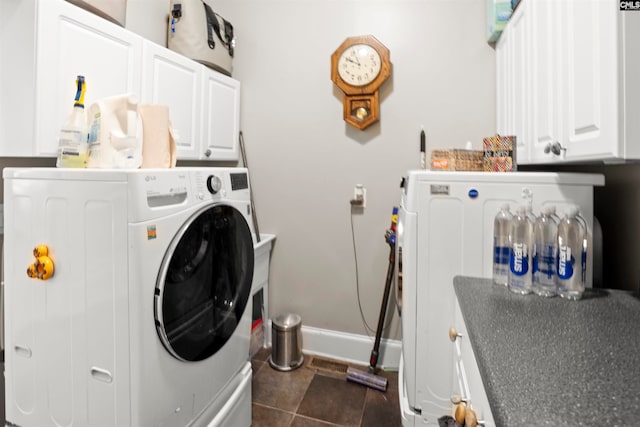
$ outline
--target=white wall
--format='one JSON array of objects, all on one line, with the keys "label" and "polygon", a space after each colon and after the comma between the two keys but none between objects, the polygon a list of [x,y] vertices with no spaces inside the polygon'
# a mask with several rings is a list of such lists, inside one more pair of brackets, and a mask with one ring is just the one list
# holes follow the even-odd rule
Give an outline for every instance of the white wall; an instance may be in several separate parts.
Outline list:
[{"label": "white wall", "polygon": [[[358,260],[361,306],[368,324],[375,330],[388,264],[389,249],[383,234],[390,225],[391,208],[399,202],[399,182],[405,171],[419,165],[419,131],[424,125],[429,148],[462,147],[468,140],[479,150],[482,137],[495,133],[495,58],[493,49],[484,41],[484,0],[216,0],[211,6],[234,25],[237,43],[232,76],[242,81],[241,127],[243,131],[260,230],[277,235],[271,262],[271,313],[295,312],[301,315],[305,326],[365,335],[359,309],[351,231],[351,210],[349,202],[357,182],[367,187],[367,208],[353,215]],[[345,124],[342,118],[342,94],[330,80],[330,56],[346,37],[371,33],[391,50],[392,75],[380,90],[381,121],[362,132]],[[168,1],[129,0],[127,27],[163,45]],[[400,338],[399,324],[396,318],[385,336]]]}]

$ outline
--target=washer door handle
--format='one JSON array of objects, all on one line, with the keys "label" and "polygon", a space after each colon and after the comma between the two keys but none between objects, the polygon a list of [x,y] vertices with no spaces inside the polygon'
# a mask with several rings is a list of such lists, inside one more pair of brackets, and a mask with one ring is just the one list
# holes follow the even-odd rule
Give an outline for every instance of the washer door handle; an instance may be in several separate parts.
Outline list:
[{"label": "washer door handle", "polygon": [[28,347],[21,346],[19,345],[15,345],[14,348],[16,354],[23,357],[27,358],[31,358],[32,356],[32,350]]}]

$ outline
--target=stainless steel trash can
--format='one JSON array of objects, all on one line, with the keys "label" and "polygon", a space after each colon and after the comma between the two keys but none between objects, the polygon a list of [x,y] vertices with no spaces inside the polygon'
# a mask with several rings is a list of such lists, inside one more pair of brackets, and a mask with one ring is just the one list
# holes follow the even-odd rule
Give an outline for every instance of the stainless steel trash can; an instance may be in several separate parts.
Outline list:
[{"label": "stainless steel trash can", "polygon": [[277,317],[272,320],[272,353],[269,359],[269,363],[274,369],[282,371],[289,371],[297,368],[302,365],[304,358],[302,351],[301,322],[301,317],[296,314],[284,314]]}]

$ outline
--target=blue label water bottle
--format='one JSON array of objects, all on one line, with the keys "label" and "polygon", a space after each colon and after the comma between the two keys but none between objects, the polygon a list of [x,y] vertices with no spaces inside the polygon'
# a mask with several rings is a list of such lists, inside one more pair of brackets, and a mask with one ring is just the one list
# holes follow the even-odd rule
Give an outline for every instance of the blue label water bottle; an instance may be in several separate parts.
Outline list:
[{"label": "blue label water bottle", "polygon": [[509,259],[509,227],[512,219],[512,215],[508,204],[503,204],[494,219],[493,250],[493,280],[495,284],[506,286],[508,281]]},{"label": "blue label water bottle", "polygon": [[510,249],[508,284],[509,290],[519,294],[527,294],[532,292],[532,272],[533,226],[527,214],[527,206],[519,206],[511,221],[509,237]]}]

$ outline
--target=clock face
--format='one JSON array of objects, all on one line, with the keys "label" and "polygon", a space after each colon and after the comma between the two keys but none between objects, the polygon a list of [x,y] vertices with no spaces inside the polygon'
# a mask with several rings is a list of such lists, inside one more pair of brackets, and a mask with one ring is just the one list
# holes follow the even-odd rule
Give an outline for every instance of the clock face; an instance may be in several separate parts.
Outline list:
[{"label": "clock face", "polygon": [[346,83],[353,86],[363,86],[369,84],[376,78],[380,71],[381,67],[381,60],[380,56],[376,50],[370,46],[365,44],[356,44],[347,48],[340,56],[338,60],[338,72],[341,79]]}]

